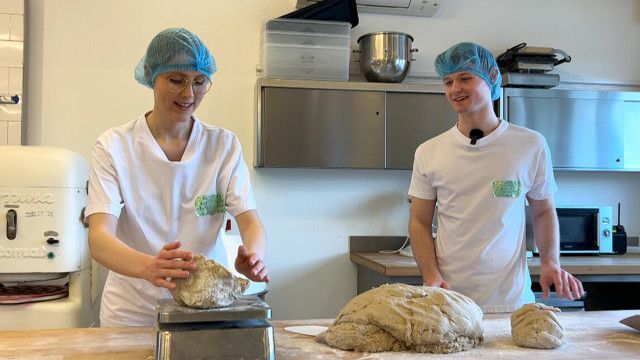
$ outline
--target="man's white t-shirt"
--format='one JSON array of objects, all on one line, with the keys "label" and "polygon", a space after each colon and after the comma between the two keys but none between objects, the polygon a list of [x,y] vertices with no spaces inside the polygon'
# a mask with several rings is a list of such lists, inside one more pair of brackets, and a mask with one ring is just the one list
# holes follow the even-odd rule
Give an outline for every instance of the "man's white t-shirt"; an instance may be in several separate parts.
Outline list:
[{"label": "man's white t-shirt", "polygon": [[[93,149],[88,198],[85,216],[97,213],[107,213],[118,217],[116,236],[133,249],[154,256],[168,243],[177,240],[182,242],[182,249],[204,254],[209,258],[215,258],[221,255],[216,245],[226,211],[235,216],[245,211],[256,208],[249,177],[248,169],[243,159],[241,145],[233,133],[224,129],[204,124],[195,117],[192,130],[184,153],[180,161],[169,161],[149,130],[144,114],[133,121],[106,131],[97,140]],[[154,322],[156,300],[170,296],[168,290],[156,287],[145,280],[127,277],[110,271],[103,292],[100,317],[102,326],[152,326]]]},{"label": "man's white t-shirt", "polygon": [[486,312],[510,312],[526,303],[534,302],[530,276],[526,262],[525,225],[525,196],[538,200],[550,198],[557,191],[548,147],[543,136],[532,130],[501,121],[497,129],[485,137],[479,139],[475,145],[455,127],[420,145],[416,151],[409,193],[413,197],[437,201],[437,233],[435,248],[438,266],[443,278],[451,285],[452,289],[470,297]]}]

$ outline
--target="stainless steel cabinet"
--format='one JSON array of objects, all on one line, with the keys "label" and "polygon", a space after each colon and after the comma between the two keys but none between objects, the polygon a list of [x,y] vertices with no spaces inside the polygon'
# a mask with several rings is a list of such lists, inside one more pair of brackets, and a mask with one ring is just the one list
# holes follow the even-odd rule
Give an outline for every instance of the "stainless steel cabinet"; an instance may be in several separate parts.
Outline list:
[{"label": "stainless steel cabinet", "polygon": [[531,128],[541,133],[547,140],[550,150],[554,167],[562,169],[607,170],[618,170],[638,168],[640,160],[638,152],[637,140],[627,134],[640,132],[639,108],[636,102],[626,102],[638,97],[638,93],[631,93],[608,91],[521,89],[505,89],[503,112],[509,122]]},{"label": "stainless steel cabinet", "polygon": [[272,87],[261,87],[260,94],[256,166],[263,167],[369,168],[384,169],[411,169],[415,150],[420,143],[445,131],[455,123],[456,115],[449,105],[443,93],[427,93],[355,90]]},{"label": "stainless steel cabinet", "polygon": [[640,170],[640,101],[625,101],[623,106],[624,116],[624,165],[625,169],[636,170]]},{"label": "stainless steel cabinet", "polygon": [[386,155],[386,168],[393,169],[412,169],[415,150],[421,143],[446,131],[456,123],[457,117],[443,93],[404,93],[388,92],[386,100]]},{"label": "stainless steel cabinet", "polygon": [[384,92],[313,89],[285,88],[264,88],[262,92],[262,113],[259,120],[257,165],[265,167],[309,167],[332,168],[384,168],[385,162]]}]

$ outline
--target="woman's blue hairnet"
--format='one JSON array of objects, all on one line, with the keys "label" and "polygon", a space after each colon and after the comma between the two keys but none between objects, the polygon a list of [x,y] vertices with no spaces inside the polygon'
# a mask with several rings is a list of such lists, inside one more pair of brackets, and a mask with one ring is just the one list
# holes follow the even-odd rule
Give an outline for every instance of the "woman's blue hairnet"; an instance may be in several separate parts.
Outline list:
[{"label": "woman's blue hairnet", "polygon": [[140,83],[148,87],[153,88],[156,77],[160,74],[171,71],[188,70],[192,70],[200,72],[210,79],[212,74],[216,72],[217,68],[213,57],[207,48],[197,35],[183,28],[169,28],[162,31],[155,36],[150,43],[144,56],[135,68],[135,79]]},{"label": "woman's blue hairnet", "polygon": [[[500,90],[502,78],[496,61],[493,55],[485,48],[477,44],[468,42],[462,42],[451,47],[437,56],[434,62],[436,71],[442,80],[446,76],[453,73],[465,71],[471,72],[483,79],[490,86],[492,100],[497,100],[500,96]],[[490,73],[495,68],[496,77],[492,82]]]}]

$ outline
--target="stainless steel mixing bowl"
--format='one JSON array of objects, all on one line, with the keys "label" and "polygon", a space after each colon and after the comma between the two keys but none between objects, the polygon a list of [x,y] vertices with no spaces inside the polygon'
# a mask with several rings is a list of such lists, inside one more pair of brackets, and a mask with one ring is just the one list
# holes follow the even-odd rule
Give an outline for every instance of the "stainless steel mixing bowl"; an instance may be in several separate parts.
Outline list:
[{"label": "stainless steel mixing bowl", "polygon": [[418,49],[412,49],[413,36],[400,32],[395,32],[385,31],[383,32],[375,32],[362,35],[357,41],[360,47],[355,52],[360,54],[360,68],[367,81],[376,82],[383,82],[398,83],[403,81],[409,72],[412,59],[412,53],[418,51]]}]

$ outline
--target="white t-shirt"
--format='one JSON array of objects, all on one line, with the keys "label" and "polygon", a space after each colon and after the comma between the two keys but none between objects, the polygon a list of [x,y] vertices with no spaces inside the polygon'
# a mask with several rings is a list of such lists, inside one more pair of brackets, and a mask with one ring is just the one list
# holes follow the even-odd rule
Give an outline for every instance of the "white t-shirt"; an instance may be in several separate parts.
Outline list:
[{"label": "white t-shirt", "polygon": [[[175,162],[170,162],[150,132],[144,114],[131,122],[108,130],[98,138],[93,149],[86,216],[96,213],[107,213],[118,217],[116,236],[133,249],[154,256],[168,243],[179,239],[183,244],[181,249],[201,253],[210,258],[218,258],[222,255],[216,246],[225,211],[235,216],[245,211],[256,208],[249,177],[248,169],[243,159],[241,146],[236,136],[230,131],[204,124],[194,117],[194,123],[182,160]],[[171,296],[166,289],[159,288],[144,280],[127,277],[110,271],[103,293],[101,308],[101,326],[152,326],[154,322],[156,300]]]},{"label": "white t-shirt", "polygon": [[549,151],[544,137],[535,131],[501,121],[497,129],[477,141],[476,145],[470,145],[470,140],[454,127],[442,134],[421,144],[416,151],[409,195],[422,199],[437,200],[437,236],[435,247],[439,270],[452,289],[470,297],[486,312],[510,312],[526,303],[534,302],[529,271],[526,262],[525,225],[525,196],[538,200],[550,198],[557,191]]}]

